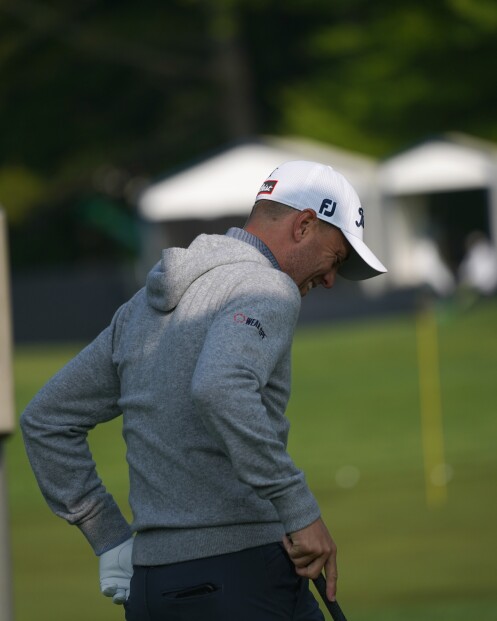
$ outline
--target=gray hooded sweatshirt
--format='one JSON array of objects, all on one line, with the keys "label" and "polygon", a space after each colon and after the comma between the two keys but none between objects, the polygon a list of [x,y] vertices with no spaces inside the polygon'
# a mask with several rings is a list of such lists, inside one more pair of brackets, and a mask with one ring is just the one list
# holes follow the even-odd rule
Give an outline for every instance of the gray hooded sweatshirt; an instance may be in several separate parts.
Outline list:
[{"label": "gray hooded sweatshirt", "polygon": [[[169,248],[147,278],[147,285],[117,311],[109,327],[58,373],[34,398],[20,418],[29,460],[45,498],[54,512],[80,528],[98,556],[136,533],[133,555],[134,564],[159,565],[227,553],[280,540],[285,535],[307,526],[319,517],[319,508],[304,479],[286,451],[289,424],[285,412],[289,396],[291,343],[300,306],[299,289],[288,275],[274,268],[269,260],[250,244],[227,236],[201,235],[187,249]],[[96,425],[122,415],[127,454],[133,524],[128,525],[116,503],[99,478],[87,442],[87,434]]]}]

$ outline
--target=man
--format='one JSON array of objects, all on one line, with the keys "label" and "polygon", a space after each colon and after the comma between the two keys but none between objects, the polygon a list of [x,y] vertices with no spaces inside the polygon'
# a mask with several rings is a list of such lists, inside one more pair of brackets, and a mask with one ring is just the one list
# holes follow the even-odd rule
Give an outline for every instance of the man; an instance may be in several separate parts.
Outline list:
[{"label": "man", "polygon": [[[336,546],[321,518],[318,504],[286,451],[288,428],[285,412],[290,390],[290,348],[302,298],[315,286],[332,287],[337,273],[352,279],[365,279],[387,271],[362,240],[365,213],[354,190],[341,174],[326,166],[311,162],[297,161],[283,164],[263,183],[245,229],[230,229],[226,235],[200,235],[187,249],[169,248],[148,276],[147,285],[117,311],[109,327],[48,383],[25,410],[21,423],[30,460],[46,499],[55,512],[80,528],[100,558],[101,590],[117,603],[125,603],[127,620],[269,621],[279,619],[322,620],[322,615],[308,587],[308,580],[325,570],[329,600],[336,598]],[[130,527],[98,478],[85,439],[92,427],[122,414],[130,480],[130,500],[134,521]]]}]

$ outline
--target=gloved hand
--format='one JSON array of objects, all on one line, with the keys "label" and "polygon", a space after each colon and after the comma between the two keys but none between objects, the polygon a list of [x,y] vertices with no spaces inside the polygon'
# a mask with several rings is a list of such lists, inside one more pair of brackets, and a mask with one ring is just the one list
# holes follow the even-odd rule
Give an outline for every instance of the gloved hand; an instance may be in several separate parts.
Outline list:
[{"label": "gloved hand", "polygon": [[130,581],[133,574],[132,558],[133,538],[131,538],[112,549],[102,554],[99,558],[100,588],[104,596],[111,597],[115,604],[122,604],[128,599],[130,590]]}]

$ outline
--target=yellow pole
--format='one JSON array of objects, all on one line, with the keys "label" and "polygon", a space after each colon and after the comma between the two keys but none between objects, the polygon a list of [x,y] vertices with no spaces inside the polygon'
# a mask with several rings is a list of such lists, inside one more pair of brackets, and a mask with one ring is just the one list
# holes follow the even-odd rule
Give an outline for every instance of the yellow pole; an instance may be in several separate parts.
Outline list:
[{"label": "yellow pole", "polygon": [[419,376],[422,439],[425,477],[426,499],[428,506],[432,507],[444,504],[447,499],[447,490],[448,468],[445,462],[445,456],[440,383],[440,372],[437,322],[435,313],[432,305],[426,305],[422,310],[418,311],[416,324]]}]

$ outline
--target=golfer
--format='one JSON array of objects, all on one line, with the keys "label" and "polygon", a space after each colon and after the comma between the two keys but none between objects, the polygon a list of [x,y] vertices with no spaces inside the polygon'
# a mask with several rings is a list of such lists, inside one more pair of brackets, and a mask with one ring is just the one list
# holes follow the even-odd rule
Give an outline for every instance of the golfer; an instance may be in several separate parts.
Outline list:
[{"label": "golfer", "polygon": [[[290,391],[290,349],[302,298],[315,286],[332,287],[337,273],[348,279],[365,279],[387,271],[362,240],[366,217],[357,195],[346,179],[332,168],[314,162],[294,161],[281,164],[263,183],[244,229],[232,228],[224,235],[199,235],[188,248],[168,248],[148,276],[145,287],[118,309],[109,327],[67,365],[34,397],[20,419],[28,455],[44,496],[54,512],[79,527],[99,558],[101,591],[116,603],[124,603],[127,621],[272,621],[280,620],[315,621],[324,619],[307,583],[324,569],[329,600],[335,599],[337,575],[335,543],[322,520],[318,503],[286,450],[289,425],[285,413]],[[96,425],[123,415],[123,433],[127,448],[133,521],[130,526],[98,477],[87,443],[87,433]]]}]

